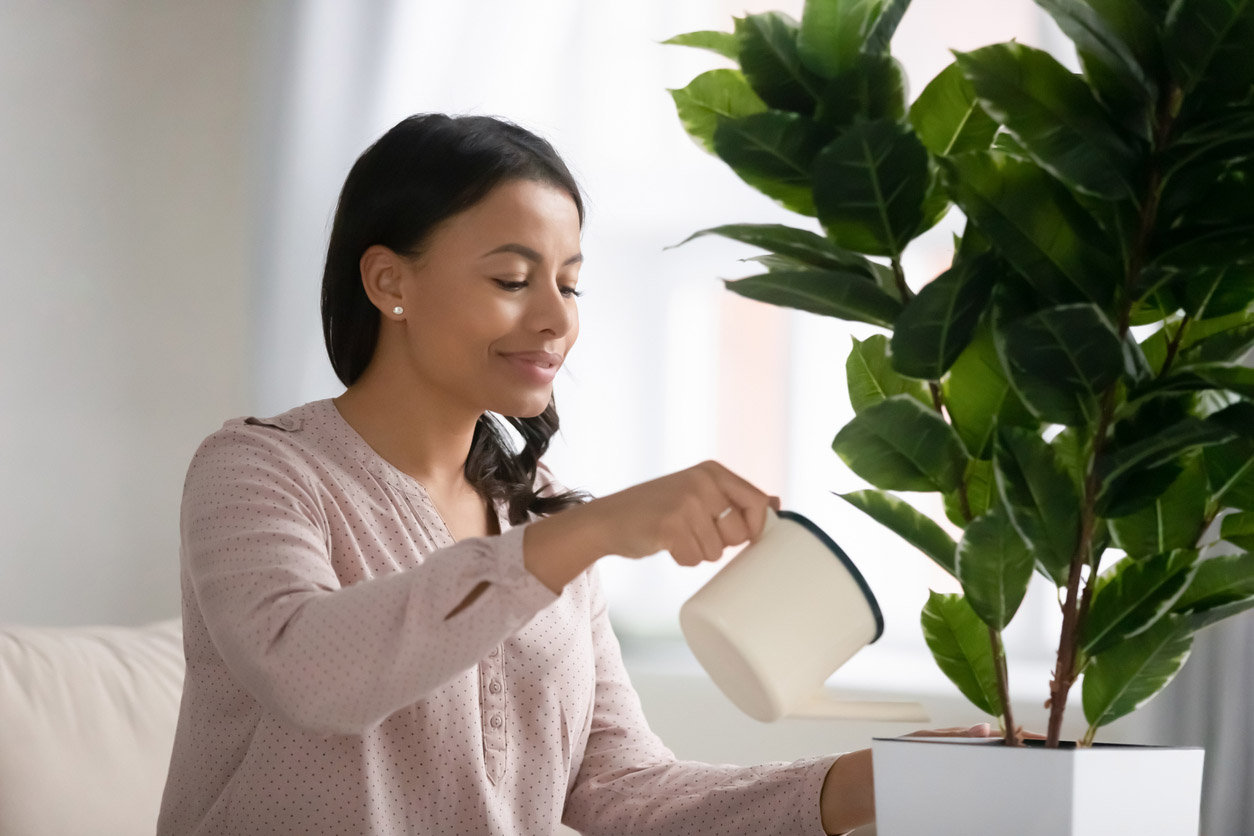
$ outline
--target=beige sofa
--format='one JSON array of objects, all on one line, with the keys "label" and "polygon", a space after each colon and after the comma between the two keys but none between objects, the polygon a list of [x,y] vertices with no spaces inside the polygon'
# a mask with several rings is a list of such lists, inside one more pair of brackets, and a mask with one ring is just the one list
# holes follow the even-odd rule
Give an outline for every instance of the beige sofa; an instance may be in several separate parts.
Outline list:
[{"label": "beige sofa", "polygon": [[154,833],[176,725],[184,668],[180,620],[172,619],[134,628],[112,626],[65,628],[0,626],[0,833],[4,836],[135,836]]}]

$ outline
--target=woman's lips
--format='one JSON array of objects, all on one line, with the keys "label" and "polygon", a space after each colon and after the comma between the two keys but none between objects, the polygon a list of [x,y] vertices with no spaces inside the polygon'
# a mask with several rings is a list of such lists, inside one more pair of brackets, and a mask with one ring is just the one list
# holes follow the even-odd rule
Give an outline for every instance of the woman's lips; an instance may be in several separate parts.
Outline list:
[{"label": "woman's lips", "polygon": [[562,360],[561,356],[545,352],[522,352],[502,355],[514,369],[530,380],[536,383],[549,383],[554,379]]}]

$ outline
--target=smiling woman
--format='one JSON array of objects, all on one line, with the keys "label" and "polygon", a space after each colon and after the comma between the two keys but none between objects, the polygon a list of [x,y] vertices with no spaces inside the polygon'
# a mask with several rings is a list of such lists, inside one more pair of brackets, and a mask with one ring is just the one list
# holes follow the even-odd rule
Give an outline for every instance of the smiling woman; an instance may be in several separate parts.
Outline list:
[{"label": "smiling woman", "polygon": [[[594,500],[564,489],[541,459],[558,424],[552,379],[578,337],[577,289],[583,209],[577,186],[548,143],[501,119],[427,114],[403,120],[362,155],[347,178],[336,213],[324,273],[322,307],[327,349],[346,392],[272,416],[233,419],[203,441],[189,468],[183,494],[181,553],[186,676],[158,833],[377,834],[552,834],[562,822],[587,834],[840,832],[872,816],[869,750],[746,767],[679,761],[649,728],[624,668],[595,565],[602,556],[644,557],[665,550],[682,566],[711,561],[759,533],[777,500],[712,461]],[[524,437],[523,449],[513,450],[492,414],[502,415]]]}]

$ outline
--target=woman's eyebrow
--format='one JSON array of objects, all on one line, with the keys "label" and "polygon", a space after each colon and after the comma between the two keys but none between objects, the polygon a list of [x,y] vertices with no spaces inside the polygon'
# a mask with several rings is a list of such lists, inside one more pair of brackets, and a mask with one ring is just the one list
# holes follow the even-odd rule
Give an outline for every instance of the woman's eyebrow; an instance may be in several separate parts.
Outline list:
[{"label": "woman's eyebrow", "polygon": [[[524,245],[513,243],[506,243],[488,252],[483,254],[482,258],[501,252],[512,252],[518,254],[531,261],[538,263],[543,260],[541,255],[533,249]],[[572,264],[582,262],[583,258],[582,253],[577,253],[565,261],[561,266],[566,266]]]}]

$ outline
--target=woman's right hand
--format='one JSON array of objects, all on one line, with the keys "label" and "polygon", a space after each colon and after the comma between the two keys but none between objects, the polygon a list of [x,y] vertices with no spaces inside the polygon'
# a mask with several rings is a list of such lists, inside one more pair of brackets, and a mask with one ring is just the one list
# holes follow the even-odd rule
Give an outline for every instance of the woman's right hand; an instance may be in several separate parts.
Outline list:
[{"label": "woman's right hand", "polygon": [[677,563],[687,566],[720,559],[725,549],[756,538],[765,527],[768,506],[779,511],[780,498],[769,495],[715,461],[706,461],[689,468],[651,480],[590,502],[586,507],[600,528],[606,553],[632,558],[642,558],[664,550],[669,552]]}]

